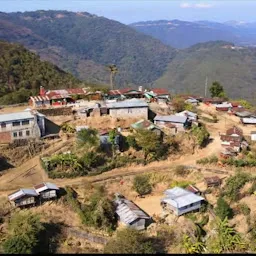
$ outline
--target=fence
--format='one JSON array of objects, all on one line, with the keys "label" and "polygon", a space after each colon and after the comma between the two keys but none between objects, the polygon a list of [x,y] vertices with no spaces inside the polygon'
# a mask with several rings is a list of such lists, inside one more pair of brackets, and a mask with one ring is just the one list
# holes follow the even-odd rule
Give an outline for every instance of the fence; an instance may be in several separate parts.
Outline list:
[{"label": "fence", "polygon": [[97,236],[88,232],[78,230],[72,229],[74,228],[69,228],[68,231],[69,234],[79,238],[82,238],[88,240],[88,241],[100,244],[104,244],[103,245],[107,243],[108,241],[109,240],[103,237]]}]

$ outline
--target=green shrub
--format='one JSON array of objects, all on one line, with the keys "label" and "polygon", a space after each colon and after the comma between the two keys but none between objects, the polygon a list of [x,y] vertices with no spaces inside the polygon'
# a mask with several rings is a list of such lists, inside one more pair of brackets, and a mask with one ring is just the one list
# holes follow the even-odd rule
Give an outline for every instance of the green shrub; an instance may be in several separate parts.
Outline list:
[{"label": "green shrub", "polygon": [[136,142],[135,136],[129,135],[126,137],[127,144],[128,142],[129,147],[133,148],[137,150],[138,148],[138,146]]},{"label": "green shrub", "polygon": [[256,190],[256,183],[255,180],[250,188],[249,187],[248,193],[250,194],[254,194],[254,193]]},{"label": "green shrub", "polygon": [[133,187],[135,190],[139,195],[143,195],[151,193],[152,189],[152,187],[150,183],[150,180],[148,175],[138,175],[134,177],[133,183]]},{"label": "green shrub", "polygon": [[33,214],[30,212],[18,212],[13,215],[10,220],[9,227],[9,233],[6,240],[3,245],[5,253],[12,254],[27,254],[36,253],[36,249],[40,241],[39,238],[39,234],[44,228],[40,221],[39,215]]},{"label": "green shrub", "polygon": [[251,177],[250,175],[245,173],[240,172],[235,175],[228,178],[225,185],[224,192],[227,197],[234,201],[238,199],[239,190],[249,181],[250,181]]},{"label": "green shrub", "polygon": [[232,210],[225,200],[221,197],[219,197],[217,201],[217,205],[215,209],[215,212],[218,217],[222,220],[223,220],[227,217],[228,218],[232,218],[233,214],[233,211]]},{"label": "green shrub", "polygon": [[175,167],[174,172],[176,175],[180,176],[184,176],[188,175],[190,171],[189,170],[184,167],[186,166],[180,165],[179,165]]},{"label": "green shrub", "polygon": [[251,210],[248,206],[247,204],[243,203],[242,202],[239,206],[239,208],[242,214],[245,214],[243,215],[248,216],[250,214]]},{"label": "green shrub", "polygon": [[185,188],[189,185],[193,183],[186,181],[175,181],[171,183],[170,188],[177,187]]},{"label": "green shrub", "polygon": [[209,162],[210,164],[215,163],[219,162],[218,161],[218,157],[214,155],[210,157],[209,158]]},{"label": "green shrub", "polygon": [[116,236],[109,240],[104,249],[104,253],[109,254],[149,254],[156,253],[156,251],[154,248],[154,243],[151,242],[149,238],[148,238],[140,231],[135,230],[133,229],[127,228],[117,232]]}]

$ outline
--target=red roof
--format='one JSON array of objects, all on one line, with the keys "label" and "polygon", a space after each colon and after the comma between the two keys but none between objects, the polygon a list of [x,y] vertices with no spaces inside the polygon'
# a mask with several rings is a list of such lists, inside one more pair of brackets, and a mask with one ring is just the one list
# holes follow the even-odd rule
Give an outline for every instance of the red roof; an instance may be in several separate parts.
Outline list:
[{"label": "red roof", "polygon": [[70,88],[65,90],[69,93],[67,94],[75,94],[80,95],[78,94],[82,95],[80,94],[86,94],[86,91],[82,88]]},{"label": "red roof", "polygon": [[236,107],[240,106],[240,103],[238,102],[230,102],[232,105],[232,107]]},{"label": "red roof", "polygon": [[186,187],[186,191],[187,190],[193,193],[197,193],[200,191],[195,187],[196,186],[190,185]]},{"label": "red roof", "polygon": [[169,94],[168,90],[163,88],[155,88],[150,90],[152,91],[152,92],[158,95],[164,95]]},{"label": "red roof", "polygon": [[235,142],[236,142],[240,143],[242,139],[240,136],[235,136],[225,135],[221,135],[220,138],[222,141]]},{"label": "red roof", "polygon": [[128,88],[124,88],[122,89],[114,90],[110,90],[108,94],[111,95],[118,95],[133,94],[142,94],[142,92],[135,89]]},{"label": "red roof", "polygon": [[235,126],[233,126],[233,127],[229,129],[226,131],[226,135],[229,135],[236,134],[240,136],[244,135],[243,134],[243,130]]},{"label": "red roof", "polygon": [[232,107],[232,112],[242,112],[246,110],[242,107]]}]

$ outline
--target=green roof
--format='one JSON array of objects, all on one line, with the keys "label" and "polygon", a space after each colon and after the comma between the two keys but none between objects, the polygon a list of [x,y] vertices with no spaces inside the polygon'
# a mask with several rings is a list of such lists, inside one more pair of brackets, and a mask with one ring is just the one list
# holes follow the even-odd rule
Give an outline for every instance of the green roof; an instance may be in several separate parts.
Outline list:
[{"label": "green roof", "polygon": [[158,127],[153,123],[151,121],[142,119],[143,120],[141,120],[137,122],[132,124],[131,127],[135,129],[146,129],[150,130],[155,129],[161,129]]}]

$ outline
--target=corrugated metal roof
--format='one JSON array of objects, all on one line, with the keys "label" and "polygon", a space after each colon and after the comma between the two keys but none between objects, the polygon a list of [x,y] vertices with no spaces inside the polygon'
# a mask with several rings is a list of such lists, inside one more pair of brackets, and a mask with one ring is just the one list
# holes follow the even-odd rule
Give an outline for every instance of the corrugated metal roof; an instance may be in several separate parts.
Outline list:
[{"label": "corrugated metal roof", "polygon": [[155,88],[150,90],[152,91],[152,92],[158,95],[169,95],[169,93],[167,89],[161,88]]},{"label": "corrugated metal roof", "polygon": [[187,121],[188,117],[184,116],[173,115],[163,116],[159,116],[157,115],[154,119],[154,121],[163,121],[167,122],[180,123],[185,123]]},{"label": "corrugated metal roof", "polygon": [[232,104],[230,103],[225,102],[221,104],[217,104],[216,107],[217,108],[231,108],[232,106]]},{"label": "corrugated metal roof", "polygon": [[251,124],[256,124],[256,118],[242,118],[242,122],[244,123]]},{"label": "corrugated metal roof", "polygon": [[183,111],[178,113],[175,115],[182,116],[186,116],[196,118],[197,116],[197,114],[187,110],[185,110]]},{"label": "corrugated metal roof", "polygon": [[188,99],[184,101],[187,103],[198,103],[198,100],[197,100],[193,98],[188,98]]},{"label": "corrugated metal roof", "polygon": [[152,121],[141,119],[143,120],[137,121],[139,122],[134,123],[130,126],[132,126],[132,128],[137,129],[146,129],[150,130],[155,129],[161,129],[151,122]]},{"label": "corrugated metal roof", "polygon": [[59,190],[59,189],[55,184],[47,182],[44,182],[44,183],[34,186],[36,192],[39,193],[46,190],[50,189],[51,190]]},{"label": "corrugated metal roof", "polygon": [[132,202],[126,199],[122,199],[124,198],[115,200],[116,205],[117,203],[116,213],[120,218],[120,220],[126,224],[130,224],[131,223],[137,219],[150,219],[150,216],[149,216],[145,213],[136,205]]},{"label": "corrugated metal roof", "polygon": [[13,193],[8,196],[9,200],[12,201],[20,198],[27,195],[32,196],[38,196],[38,195],[36,191],[37,190],[31,189],[21,189]]},{"label": "corrugated metal roof", "polygon": [[253,114],[251,112],[247,111],[244,111],[240,112],[236,112],[235,114],[240,117],[249,117]]},{"label": "corrugated metal roof", "polygon": [[34,117],[34,115],[29,111],[21,111],[23,112],[18,112],[6,114],[0,114],[0,122],[4,122],[20,120],[25,119],[33,119]]},{"label": "corrugated metal roof", "polygon": [[148,105],[145,101],[137,99],[131,99],[129,100],[121,101],[119,102],[107,103],[107,108],[113,109],[120,108],[129,108],[144,107],[148,107]]},{"label": "corrugated metal roof", "polygon": [[205,200],[204,198],[193,193],[189,191],[179,187],[174,187],[173,189],[169,189],[164,192],[164,193],[166,196],[167,197],[161,200],[171,205],[176,208],[179,208],[190,205],[191,204]]},{"label": "corrugated metal roof", "polygon": [[243,134],[243,130],[238,127],[234,126],[226,131],[226,135],[238,135],[242,136]]}]

